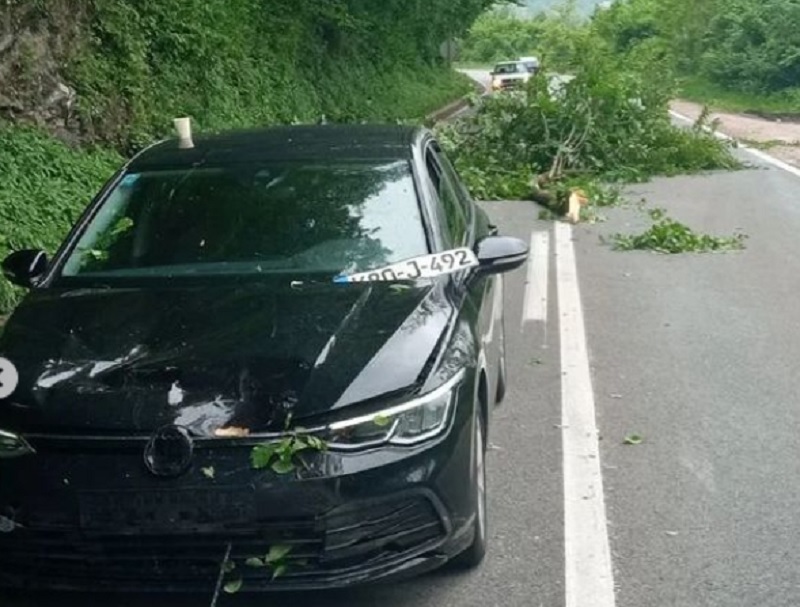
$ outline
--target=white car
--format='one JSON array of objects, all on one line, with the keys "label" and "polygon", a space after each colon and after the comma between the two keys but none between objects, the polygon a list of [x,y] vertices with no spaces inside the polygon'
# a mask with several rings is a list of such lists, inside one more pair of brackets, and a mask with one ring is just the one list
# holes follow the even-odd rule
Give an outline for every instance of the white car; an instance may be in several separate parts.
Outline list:
[{"label": "white car", "polygon": [[491,73],[492,81],[492,91],[498,91],[520,88],[529,81],[533,74],[522,61],[509,61],[496,64]]},{"label": "white car", "polygon": [[528,69],[531,73],[535,74],[539,71],[540,67],[540,63],[538,58],[534,56],[528,57],[520,57],[519,62],[523,63]]}]

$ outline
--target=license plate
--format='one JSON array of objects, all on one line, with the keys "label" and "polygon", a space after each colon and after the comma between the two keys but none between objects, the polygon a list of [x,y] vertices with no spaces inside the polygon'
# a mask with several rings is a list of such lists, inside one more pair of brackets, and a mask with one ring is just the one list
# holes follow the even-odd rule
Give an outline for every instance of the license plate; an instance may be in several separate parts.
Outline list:
[{"label": "license plate", "polygon": [[420,278],[431,278],[442,275],[456,272],[480,265],[476,255],[468,246],[443,252],[420,256],[396,263],[388,266],[365,272],[347,275],[341,275],[334,277],[334,282],[339,283],[412,280]]},{"label": "license plate", "polygon": [[81,527],[87,530],[100,530],[114,532],[141,532],[156,531],[160,533],[183,532],[198,529],[211,529],[249,523],[255,520],[255,504],[252,488],[211,490],[203,489],[187,489],[156,491],[86,492],[79,497]]}]

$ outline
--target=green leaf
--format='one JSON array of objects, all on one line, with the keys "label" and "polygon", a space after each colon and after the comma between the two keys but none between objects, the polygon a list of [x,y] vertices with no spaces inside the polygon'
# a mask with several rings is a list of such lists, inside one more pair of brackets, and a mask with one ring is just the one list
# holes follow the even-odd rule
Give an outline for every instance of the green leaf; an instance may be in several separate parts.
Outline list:
[{"label": "green leaf", "polygon": [[282,454],[291,451],[294,441],[294,437],[289,436],[283,439],[279,442],[276,450]]},{"label": "green leaf", "polygon": [[87,255],[92,258],[99,261],[107,259],[108,253],[104,251],[97,249],[91,249],[87,251]]},{"label": "green leaf", "polygon": [[245,563],[246,566],[254,568],[262,568],[266,566],[266,562],[258,557],[251,557],[246,560]]},{"label": "green leaf", "polygon": [[265,443],[267,444],[258,445],[253,448],[251,452],[251,464],[254,469],[261,469],[266,468],[269,466],[272,459],[277,450],[277,443]]},{"label": "green leaf", "polygon": [[234,594],[238,593],[241,589],[243,584],[243,578],[237,578],[237,579],[230,581],[224,585],[224,592],[228,594]]},{"label": "green leaf", "polygon": [[627,445],[639,445],[644,441],[643,437],[637,434],[629,434],[624,439],[623,443]]},{"label": "green leaf", "polygon": [[229,573],[235,570],[236,566],[235,562],[232,560],[228,560],[223,563],[222,568],[224,573]]},{"label": "green leaf", "polygon": [[308,445],[315,450],[322,451],[326,449],[326,445],[324,441],[320,438],[316,436],[310,435],[306,437]]},{"label": "green leaf", "polygon": [[379,414],[374,416],[372,421],[376,426],[380,427],[384,427],[388,426],[391,422],[391,418],[381,414]]},{"label": "green leaf", "polygon": [[[285,459],[282,455],[281,459],[276,460],[272,463],[271,468],[274,472],[281,475],[291,473],[295,468],[295,466],[291,459]],[[291,458],[291,454],[289,457]]]},{"label": "green leaf", "polygon": [[212,466],[208,466],[210,467],[205,467],[201,468],[201,471],[204,476],[209,479],[214,479],[215,477],[215,468]]},{"label": "green leaf", "polygon": [[279,577],[285,574],[289,567],[285,564],[280,564],[275,567],[273,571],[272,578],[274,580]]},{"label": "green leaf", "polygon": [[285,545],[273,545],[270,549],[266,557],[266,563],[270,564],[274,564],[283,559],[291,552],[293,546]]},{"label": "green leaf", "polygon": [[133,227],[134,223],[132,219],[128,217],[122,217],[117,223],[113,229],[111,233],[112,236],[118,236],[124,233],[129,230]]},{"label": "green leaf", "polygon": [[295,436],[292,444],[289,450],[290,453],[297,453],[304,450],[310,448],[310,444],[308,441],[308,437],[302,436]]}]

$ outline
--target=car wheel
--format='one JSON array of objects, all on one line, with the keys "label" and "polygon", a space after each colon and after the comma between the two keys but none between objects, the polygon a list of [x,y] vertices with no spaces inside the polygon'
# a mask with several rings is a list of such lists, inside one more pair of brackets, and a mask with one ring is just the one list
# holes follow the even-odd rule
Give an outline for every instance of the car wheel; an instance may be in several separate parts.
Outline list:
[{"label": "car wheel", "polygon": [[481,564],[485,556],[487,547],[487,512],[485,458],[486,453],[485,432],[485,423],[481,414],[475,425],[475,446],[473,467],[475,474],[475,507],[474,538],[472,544],[465,550],[454,558],[452,563],[456,568],[465,569],[474,568]]}]

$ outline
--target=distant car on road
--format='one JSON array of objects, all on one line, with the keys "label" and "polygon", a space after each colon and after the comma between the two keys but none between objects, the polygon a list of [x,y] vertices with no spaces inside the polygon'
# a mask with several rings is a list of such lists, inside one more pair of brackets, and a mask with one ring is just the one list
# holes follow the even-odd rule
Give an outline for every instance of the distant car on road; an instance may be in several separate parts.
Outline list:
[{"label": "distant car on road", "polygon": [[537,57],[532,56],[530,57],[520,57],[519,61],[523,63],[526,67],[532,74],[536,74],[540,69],[540,63]]},{"label": "distant car on road", "polygon": [[523,86],[529,81],[533,74],[526,65],[526,64],[520,61],[508,61],[497,63],[491,72],[491,82],[493,91],[517,89]]},{"label": "distant car on road", "polygon": [[418,574],[451,561],[472,568],[482,561],[487,543],[485,457],[494,406],[503,399],[506,385],[502,275],[527,261],[527,243],[500,234],[469,194],[431,133],[421,128],[364,125],[275,128],[164,141],[139,153],[105,185],[51,260],[38,249],[13,252],[2,265],[6,278],[29,291],[0,334],[0,355],[16,364],[20,384],[0,405],[0,586],[41,589],[113,591],[209,591],[223,571],[245,590],[323,589]]}]

